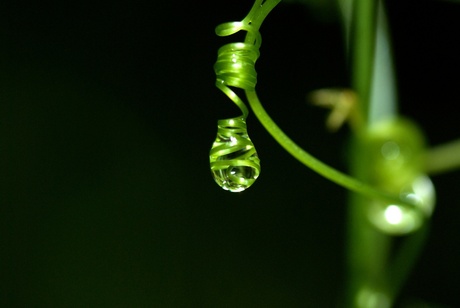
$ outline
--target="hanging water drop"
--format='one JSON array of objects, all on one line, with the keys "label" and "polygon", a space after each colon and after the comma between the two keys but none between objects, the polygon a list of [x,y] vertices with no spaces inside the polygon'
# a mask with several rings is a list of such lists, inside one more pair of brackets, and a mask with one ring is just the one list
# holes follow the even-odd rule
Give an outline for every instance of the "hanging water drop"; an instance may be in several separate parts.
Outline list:
[{"label": "hanging water drop", "polygon": [[435,205],[435,191],[432,181],[423,173],[425,144],[423,136],[418,128],[409,120],[398,118],[374,123],[367,132],[367,157],[372,163],[372,183],[381,189],[395,195],[399,195],[401,201],[414,205],[412,207],[396,203],[389,203],[384,200],[370,200],[367,211],[367,215],[371,224],[384,233],[392,235],[405,235],[417,231],[431,215]]},{"label": "hanging water drop", "polygon": [[400,195],[402,200],[415,204],[415,208],[410,208],[406,206],[402,206],[397,204],[388,204],[382,201],[376,200],[370,204],[368,215],[370,222],[382,232],[393,235],[404,235],[415,231],[421,227],[426,218],[430,217],[433,211],[435,203],[435,192],[434,187],[429,177],[422,175],[414,180],[411,184],[402,189]]},{"label": "hanging water drop", "polygon": [[240,192],[250,187],[258,177],[260,173],[260,161],[254,146],[247,133],[246,123],[244,118],[233,118],[218,121],[218,129],[217,136],[212,146],[210,153],[210,165],[212,174],[217,184],[224,189],[233,192]]}]

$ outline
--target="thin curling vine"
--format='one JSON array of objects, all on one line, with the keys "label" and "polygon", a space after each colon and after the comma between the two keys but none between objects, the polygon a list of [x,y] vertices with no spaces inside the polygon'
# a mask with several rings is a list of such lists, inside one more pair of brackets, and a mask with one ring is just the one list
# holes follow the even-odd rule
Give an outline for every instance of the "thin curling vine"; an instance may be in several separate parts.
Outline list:
[{"label": "thin curling vine", "polygon": [[255,63],[260,54],[261,37],[259,30],[262,21],[280,0],[272,1],[257,0],[248,15],[240,22],[230,22],[219,25],[216,29],[217,36],[226,36],[234,34],[242,30],[247,32],[245,42],[232,43],[225,45],[218,50],[218,59],[214,66],[216,77],[216,86],[224,93],[240,108],[242,115],[234,118],[219,120],[217,136],[210,151],[210,165],[212,174],[217,184],[227,191],[238,192],[245,190],[253,184],[260,174],[260,161],[254,146],[247,133],[246,119],[248,115],[248,109],[242,100],[229,86],[235,87],[248,91],[254,91],[257,80],[257,74],[255,68]]},{"label": "thin curling vine", "polygon": [[[391,190],[387,192],[381,189],[382,185],[372,186],[343,173],[329,166],[311,155],[300,147],[279,128],[264,109],[256,94],[257,73],[255,69],[255,63],[259,56],[259,50],[261,43],[261,37],[259,29],[263,21],[270,11],[278,4],[281,0],[269,1],[257,0],[248,15],[240,22],[223,23],[215,29],[218,36],[229,36],[242,30],[247,32],[244,42],[233,43],[225,45],[218,50],[218,59],[214,67],[217,77],[216,86],[223,92],[240,108],[242,115],[238,117],[218,121],[218,130],[217,137],[211,149],[210,156],[211,170],[215,180],[222,188],[234,192],[242,191],[251,186],[260,174],[260,161],[253,144],[248,136],[246,128],[246,118],[248,114],[248,110],[242,99],[232,90],[230,86],[243,89],[253,111],[261,123],[282,147],[303,164],[328,179],[350,190],[366,196],[373,200],[378,200],[388,205],[394,205],[399,209],[410,212],[421,219],[415,225],[419,225],[432,213],[423,209],[425,201],[413,198],[413,193],[404,194]],[[393,206],[389,210],[395,212]],[[412,231],[417,228],[408,228]],[[385,215],[384,211],[381,215]]]}]

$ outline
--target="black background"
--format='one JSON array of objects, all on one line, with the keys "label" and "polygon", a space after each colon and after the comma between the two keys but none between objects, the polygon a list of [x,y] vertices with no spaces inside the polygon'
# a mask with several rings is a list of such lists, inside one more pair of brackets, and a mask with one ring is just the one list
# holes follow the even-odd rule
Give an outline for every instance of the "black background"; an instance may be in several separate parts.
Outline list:
[{"label": "black background", "polygon": [[[345,242],[346,191],[302,166],[279,147],[251,114],[248,119],[249,133],[261,157],[262,173],[255,185],[239,195],[223,191],[214,182],[209,172],[208,151],[215,137],[217,119],[233,116],[238,110],[214,86],[215,75],[212,68],[218,47],[229,41],[215,36],[213,27],[222,22],[243,19],[252,3],[229,1],[114,1],[109,3],[89,1],[3,1],[0,7],[0,199],[0,307],[334,307],[345,279],[343,273]],[[310,106],[304,101],[307,92],[318,88],[350,86],[340,25],[335,19],[319,19],[316,12],[298,4],[281,4],[270,14],[262,28],[263,41],[258,64],[258,92],[269,113],[290,136],[316,156],[343,171],[348,129],[330,135],[324,128],[325,111]],[[458,113],[460,4],[438,1],[392,1],[387,1],[394,46],[401,113],[416,120],[424,130],[431,145],[439,144],[459,137]],[[428,303],[452,307],[459,306],[458,289],[460,246],[458,234],[460,172],[433,177],[439,199],[426,247],[403,292],[400,303]]]}]

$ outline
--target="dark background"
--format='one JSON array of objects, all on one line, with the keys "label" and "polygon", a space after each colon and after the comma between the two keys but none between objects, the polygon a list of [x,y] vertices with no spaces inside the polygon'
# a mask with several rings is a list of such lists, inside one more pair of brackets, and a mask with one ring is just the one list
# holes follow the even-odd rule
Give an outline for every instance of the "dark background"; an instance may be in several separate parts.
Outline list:
[{"label": "dark background", "polygon": [[[234,194],[219,189],[209,172],[208,151],[216,135],[216,120],[233,116],[239,111],[214,86],[215,75],[212,68],[218,47],[229,41],[215,36],[214,27],[221,22],[241,20],[253,4],[248,1],[117,1],[110,2],[80,1],[2,1],[0,8],[0,307],[330,307],[336,305],[344,279],[343,270],[345,242],[346,191],[302,166],[279,147],[251,114],[248,119],[249,133],[261,157],[262,173],[256,184],[244,193]],[[269,113],[290,136],[316,156],[344,171],[347,128],[333,135],[323,130],[326,111],[309,106],[304,100],[307,92],[318,88],[349,86],[349,74],[345,60],[341,25],[327,14],[299,4],[282,3],[272,12],[262,27],[263,42],[257,68],[259,75],[258,91]],[[435,145],[459,137],[458,113],[460,4],[438,1],[392,1],[387,1],[394,46],[402,113],[417,120],[425,131],[430,144]],[[460,171],[433,177],[438,193],[438,203],[426,247],[402,294],[401,304],[421,302],[451,307],[459,306],[459,191]]]}]

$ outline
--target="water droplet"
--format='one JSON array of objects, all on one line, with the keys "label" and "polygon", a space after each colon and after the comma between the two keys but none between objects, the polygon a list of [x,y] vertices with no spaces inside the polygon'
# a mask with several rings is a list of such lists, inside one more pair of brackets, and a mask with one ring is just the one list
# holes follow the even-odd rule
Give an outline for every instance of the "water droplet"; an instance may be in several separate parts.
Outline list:
[{"label": "water droplet", "polygon": [[420,228],[424,220],[432,214],[435,203],[435,192],[434,187],[430,179],[426,176],[419,176],[409,185],[404,188],[401,192],[401,199],[416,204],[418,210],[400,205],[396,204],[387,204],[381,201],[374,201],[369,208],[369,219],[373,225],[383,232],[392,235],[404,235],[415,231]]},{"label": "water droplet", "polygon": [[371,200],[367,213],[370,223],[382,232],[391,235],[404,235],[415,231],[421,227],[426,219],[431,216],[435,203],[435,191],[431,180],[423,174],[424,166],[425,141],[419,128],[412,122],[403,118],[394,118],[374,123],[367,132],[366,148],[369,165],[373,166],[368,175],[371,184],[388,193],[399,196],[401,200],[416,206],[405,206],[397,203],[389,203],[382,200]]},{"label": "water droplet", "polygon": [[244,118],[233,118],[218,121],[218,129],[217,136],[212,146],[210,153],[210,165],[212,174],[216,183],[224,189],[233,192],[240,192],[250,187],[258,177],[260,173],[260,161],[254,146],[247,133],[246,123]]}]

